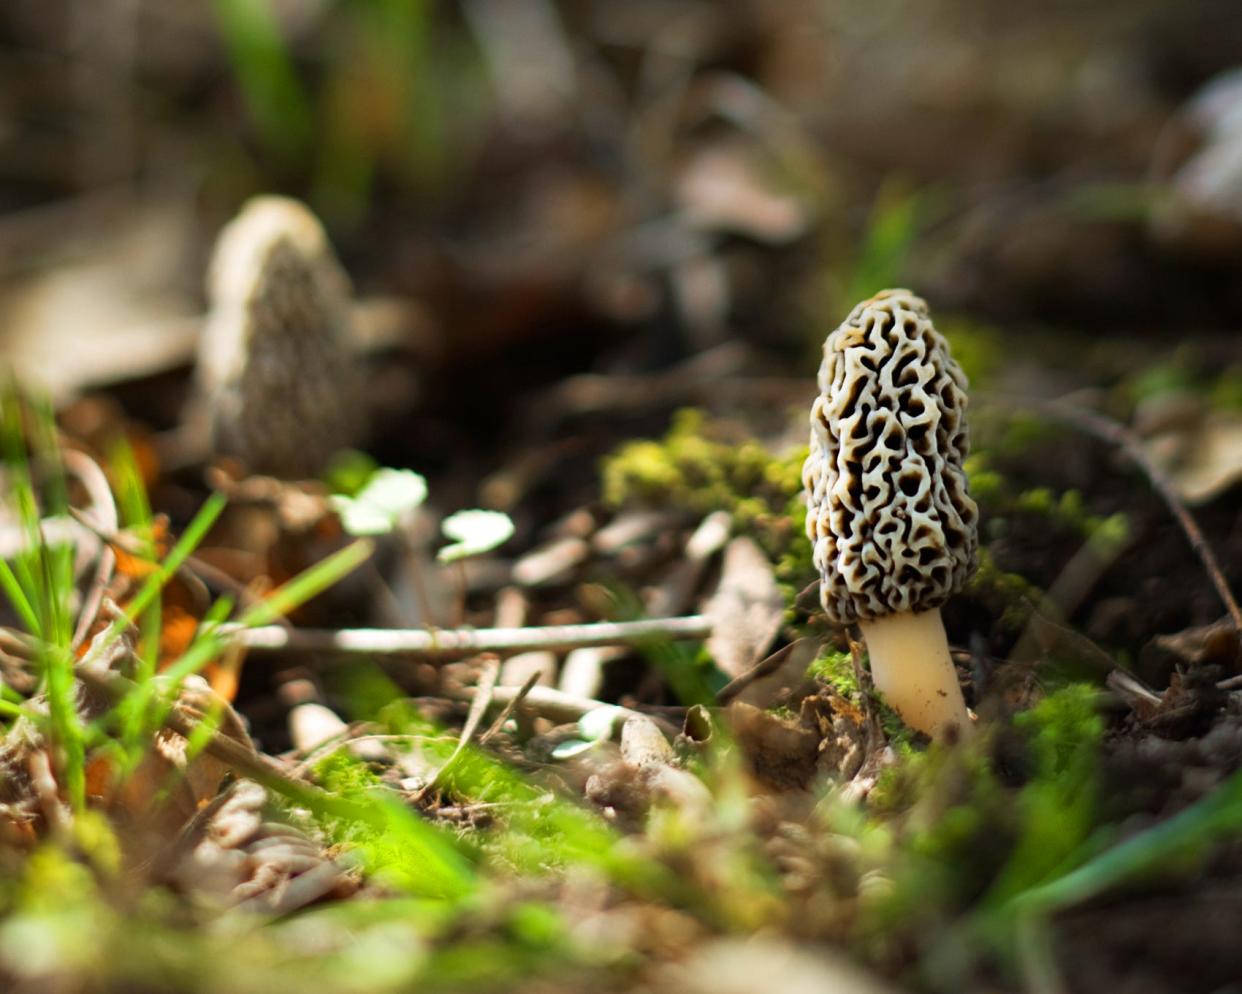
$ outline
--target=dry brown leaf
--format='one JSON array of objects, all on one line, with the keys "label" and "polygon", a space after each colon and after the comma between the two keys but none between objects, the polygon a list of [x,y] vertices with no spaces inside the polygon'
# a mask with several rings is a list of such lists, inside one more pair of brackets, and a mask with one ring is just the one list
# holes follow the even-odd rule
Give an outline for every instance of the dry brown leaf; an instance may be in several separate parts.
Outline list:
[{"label": "dry brown leaf", "polygon": [[1242,478],[1242,418],[1230,412],[1210,415],[1203,424],[1186,435],[1187,448],[1181,460],[1171,471],[1171,477],[1183,499],[1191,505],[1203,504],[1222,493]]},{"label": "dry brown leaf", "polygon": [[343,737],[348,727],[345,721],[327,706],[314,701],[305,701],[294,706],[290,711],[288,718],[288,725],[291,741],[295,750],[303,754],[309,754],[322,745],[331,740]]},{"label": "dry brown leaf", "polygon": [[767,653],[783,622],[784,605],[770,562],[754,541],[744,536],[731,541],[726,549],[720,582],[705,611],[713,622],[713,631],[707,642],[707,647],[720,669],[731,677],[738,677]]},{"label": "dry brown leaf", "polygon": [[743,703],[734,703],[726,710],[727,718],[736,740],[746,755],[756,776],[775,789],[805,789],[816,775],[821,736],[797,720],[786,719]]},{"label": "dry brown leaf", "polygon": [[645,715],[631,715],[621,730],[621,758],[590,777],[585,786],[586,798],[614,817],[619,815],[636,824],[653,803],[663,803],[683,811],[699,814],[710,808],[712,801],[710,791],[695,775],[676,765],[676,754],[657,724]]},{"label": "dry brown leaf", "polygon": [[[205,802],[213,798],[232,770],[227,764],[206,752],[191,756],[187,740],[176,732],[164,729],[156,733],[154,748],[147,752],[136,769],[122,781],[113,783],[104,791],[115,814],[123,815],[135,831],[134,844],[143,847],[151,839],[165,839],[178,832]],[[253,747],[243,721],[227,700],[214,692],[204,678],[195,676],[185,680],[176,706],[195,718],[213,722],[219,735],[232,739],[253,752]],[[99,770],[97,782],[102,784],[105,771]]]},{"label": "dry brown leaf", "polygon": [[198,330],[198,321],[185,318],[191,307],[190,295],[177,292],[194,239],[195,226],[188,214],[190,200],[176,194],[146,206],[130,204],[126,215],[118,214],[107,231],[97,232],[87,248],[71,244],[78,232],[70,232],[49,258],[49,268],[8,281],[0,293],[0,350],[19,382],[42,389],[59,405],[86,388],[137,378],[180,365],[191,357]]},{"label": "dry brown leaf", "polygon": [[1150,652],[1157,652],[1169,655],[1175,661],[1192,668],[1215,664],[1230,672],[1236,672],[1242,659],[1242,648],[1239,644],[1238,635],[1230,619],[1225,617],[1209,625],[1192,627],[1172,634],[1159,636],[1153,639],[1150,648],[1144,648],[1144,657]]},{"label": "dry brown leaf", "polygon": [[[768,708],[782,704],[791,704],[802,691],[811,692],[815,684],[807,675],[808,668],[819,653],[820,643],[818,638],[804,637],[777,651],[781,658],[779,664],[770,672],[756,678],[730,698],[761,708]],[[764,665],[773,660],[769,656]]]},{"label": "dry brown leaf", "polygon": [[808,208],[799,198],[779,188],[764,171],[756,156],[749,148],[736,143],[718,143],[704,149],[693,157],[679,178],[676,194],[690,224],[696,227],[737,232],[767,243],[780,244],[796,238],[806,230],[809,220]]}]

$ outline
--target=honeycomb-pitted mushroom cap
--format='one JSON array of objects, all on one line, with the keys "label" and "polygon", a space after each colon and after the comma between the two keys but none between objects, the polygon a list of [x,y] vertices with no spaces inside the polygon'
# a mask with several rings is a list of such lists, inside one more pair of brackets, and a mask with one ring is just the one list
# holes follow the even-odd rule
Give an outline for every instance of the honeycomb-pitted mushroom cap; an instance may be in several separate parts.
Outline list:
[{"label": "honeycomb-pitted mushroom cap", "polygon": [[356,443],[362,426],[360,378],[349,336],[350,285],[318,220],[303,203],[285,197],[260,196],[249,201],[218,237],[208,277],[211,312],[200,344],[197,368],[199,390],[210,424],[213,443],[222,451],[240,457],[251,470],[292,478],[318,474],[332,453]]},{"label": "honeycomb-pitted mushroom cap", "polygon": [[840,624],[939,607],[968,580],[976,565],[978,510],[969,494],[962,464],[968,451],[966,378],[931,321],[925,301],[906,290],[887,290],[858,305],[826,341],[818,380],[820,392],[811,412],[810,452],[802,473],[808,501],[807,530],[821,577],[821,601],[830,619]]}]

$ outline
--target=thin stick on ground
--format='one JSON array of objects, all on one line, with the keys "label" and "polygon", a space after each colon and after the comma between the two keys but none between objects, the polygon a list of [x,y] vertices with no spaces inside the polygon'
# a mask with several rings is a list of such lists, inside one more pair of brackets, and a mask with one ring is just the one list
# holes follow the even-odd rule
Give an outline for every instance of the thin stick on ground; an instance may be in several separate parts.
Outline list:
[{"label": "thin stick on ground", "polygon": [[[541,717],[545,717],[557,723],[574,723],[585,714],[601,707],[617,707],[623,720],[641,712],[595,699],[579,697],[548,686],[533,685],[529,688],[508,686],[495,687],[491,692],[489,706],[516,704],[520,699]],[[464,690],[448,695],[454,699],[472,701],[477,693],[472,690]]]},{"label": "thin stick on ground", "polygon": [[506,703],[493,722],[479,739],[479,744],[484,745],[500,731],[518,706],[524,701],[536,684],[541,674],[537,671],[531,673],[513,698]]},{"label": "thin stick on ground", "polygon": [[[240,582],[221,569],[190,553],[175,571],[178,577],[197,584],[210,584],[233,595],[238,605],[244,608],[260,602],[263,597],[249,585]],[[103,529],[76,508],[69,508],[70,515],[104,542],[109,547],[114,546],[130,556],[143,557],[145,553],[139,541],[117,529]],[[273,623],[288,625],[283,618]]]},{"label": "thin stick on ground", "polygon": [[418,794],[418,800],[422,799],[438,788],[451,768],[473,738],[479,727],[490,705],[500,671],[500,659],[493,654],[485,658],[481,674],[456,746],[453,752]]},{"label": "thin stick on ground", "polygon": [[1179,496],[1173,483],[1160,467],[1147,455],[1138,436],[1125,426],[1102,414],[1064,401],[1036,402],[1037,407],[1056,419],[1121,449],[1142,471],[1163,500],[1185,534],[1232,619],[1236,632],[1242,637],[1242,612],[1227,583],[1216,557],[1195,520]]},{"label": "thin stick on ground", "polygon": [[361,723],[356,723],[320,743],[293,767],[289,771],[289,776],[299,780],[305,778],[315,765],[326,757],[350,748],[360,743],[405,744],[432,739],[452,740],[456,737],[447,734],[442,736],[428,736],[416,733],[400,733],[358,732],[358,727],[374,727]]},{"label": "thin stick on ground", "polygon": [[[291,777],[276,761],[217,731],[206,742],[204,750],[239,773],[295,801],[309,807],[350,817],[365,817],[367,813],[361,806],[335,797],[313,785]],[[75,674],[83,684],[114,704],[123,700],[136,691],[137,685],[120,674],[80,663],[75,668]],[[181,708],[174,706],[163,717],[164,727],[188,739],[195,734],[201,722]]]},{"label": "thin stick on ground", "polygon": [[716,693],[716,704],[722,706],[727,704],[741,693],[754,682],[774,672],[783,666],[799,645],[796,640],[779,649],[733,679]]},{"label": "thin stick on ground", "polygon": [[[64,449],[62,456],[65,465],[82,484],[90,500],[90,514],[74,514],[76,519],[95,530],[115,533],[119,526],[118,514],[107,477],[97,463],[84,453],[71,449]],[[73,633],[70,648],[76,651],[85,640],[97,616],[116,565],[116,554],[105,542],[97,556],[96,567]]]},{"label": "thin stick on ground", "polygon": [[500,653],[533,650],[564,650],[581,647],[636,643],[651,640],[699,640],[711,634],[711,621],[704,615],[682,617],[539,627],[487,629],[353,629],[337,630],[291,629],[274,626],[252,628],[228,627],[223,632],[251,650],[283,650],[352,653],[413,655],[432,658],[450,658],[490,651]]}]

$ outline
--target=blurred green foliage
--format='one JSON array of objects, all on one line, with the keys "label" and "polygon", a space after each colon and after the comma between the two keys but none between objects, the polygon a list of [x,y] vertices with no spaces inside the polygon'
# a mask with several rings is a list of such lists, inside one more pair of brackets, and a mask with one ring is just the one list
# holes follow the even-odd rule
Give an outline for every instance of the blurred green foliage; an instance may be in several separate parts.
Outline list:
[{"label": "blurred green foliage", "polygon": [[275,178],[307,187],[312,204],[335,224],[358,221],[378,182],[408,190],[437,192],[460,175],[479,144],[490,101],[483,65],[470,36],[454,19],[438,16],[428,0],[333,0],[316,29],[320,36],[308,54],[298,50],[282,30],[271,0],[212,0],[212,7],[263,162],[250,164],[256,174],[267,176],[258,186],[270,187]]},{"label": "blurred green foliage", "polygon": [[[999,750],[992,735],[984,735],[967,749],[936,747],[906,756],[902,763],[884,772],[872,796],[875,818],[888,824],[886,851],[878,859],[891,875],[890,884],[864,905],[858,940],[876,956],[887,956],[907,942],[923,950],[922,969],[937,969],[939,961],[973,945],[976,929],[992,944],[1004,945],[1008,937],[999,909],[1016,895],[1034,889],[1092,853],[1098,828],[1098,755],[1105,727],[1096,710],[1098,691],[1089,685],[1070,684],[1016,717],[1012,730],[997,730],[1007,743]],[[969,915],[968,933],[954,935],[952,923],[961,914]],[[966,969],[964,961],[951,968]]]},{"label": "blurred green foliage", "polygon": [[1230,363],[1214,365],[1192,345],[1181,345],[1165,359],[1143,366],[1122,380],[1117,391],[1122,403],[1130,407],[1171,395],[1185,395],[1195,398],[1205,398],[1210,409],[1225,411],[1242,411],[1242,364]]},{"label": "blurred green foliage", "polygon": [[906,264],[922,229],[927,223],[932,197],[927,191],[912,190],[899,180],[889,179],[879,190],[841,292],[843,314],[857,303],[868,299],[881,290],[903,285]]}]

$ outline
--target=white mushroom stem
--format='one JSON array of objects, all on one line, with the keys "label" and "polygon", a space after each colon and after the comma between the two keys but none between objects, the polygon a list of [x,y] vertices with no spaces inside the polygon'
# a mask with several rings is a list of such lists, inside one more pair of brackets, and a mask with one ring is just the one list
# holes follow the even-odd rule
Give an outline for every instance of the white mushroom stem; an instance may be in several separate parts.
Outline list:
[{"label": "white mushroom stem", "polygon": [[972,725],[949,652],[947,638],[939,609],[918,613],[901,613],[858,622],[868,649],[873,684],[909,726],[937,740],[955,733],[960,737],[971,734]]}]

